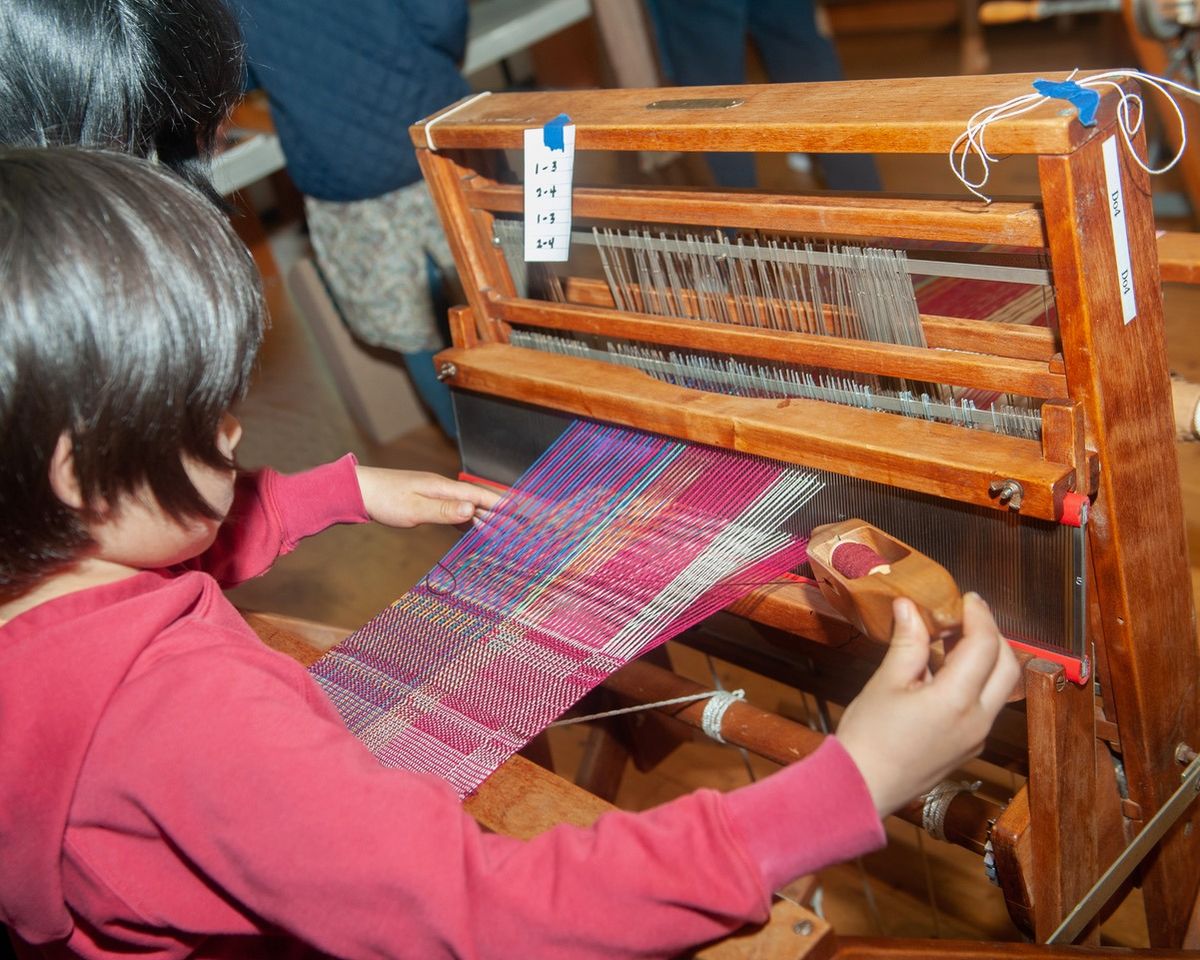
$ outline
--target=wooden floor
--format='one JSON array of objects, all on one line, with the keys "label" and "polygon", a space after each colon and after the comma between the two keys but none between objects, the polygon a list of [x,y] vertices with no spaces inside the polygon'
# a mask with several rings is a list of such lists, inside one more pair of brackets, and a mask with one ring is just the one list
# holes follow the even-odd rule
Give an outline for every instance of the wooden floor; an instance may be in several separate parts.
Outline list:
[{"label": "wooden floor", "polygon": [[[886,851],[822,873],[824,911],[842,933],[1020,939],[1008,923],[998,891],[986,882],[977,856],[925,838],[910,825],[892,822]],[[453,473],[458,464],[454,448],[430,426],[384,446],[370,443],[351,422],[309,335],[285,302],[277,311],[256,382],[241,411],[246,431],[240,458],[248,466],[269,463],[285,470],[299,469],[354,450],[363,462]],[[329,530],[280,562],[271,573],[232,592],[241,605],[348,626],[359,625],[417,581],[454,540],[453,530],[390,531],[371,526]],[[990,32],[989,41],[995,71],[1060,70],[1122,62],[1118,36],[1095,21],[1085,20],[1062,32],[1053,23]],[[755,760],[748,767],[739,753],[707,743],[688,742],[651,775],[628,770],[616,801],[629,808],[644,808],[702,784],[728,788],[769,771],[769,765]],[[954,73],[958,47],[953,33],[942,32],[848,38],[840,46],[848,76],[867,77]],[[1169,288],[1165,291],[1171,363],[1176,370],[1200,380],[1200,345],[1193,330],[1200,295],[1193,289]],[[889,158],[880,164],[885,186],[892,191],[956,191],[943,158]],[[801,719],[816,716],[815,704],[791,689],[717,665],[726,687],[745,687],[753,703]],[[1194,584],[1200,569],[1200,443],[1179,447]],[[1104,929],[1109,941],[1125,945],[1146,944],[1146,932],[1134,897]],[[577,761],[583,730],[573,728],[554,736],[555,758],[565,772]],[[761,165],[763,184],[784,190],[804,185],[780,158]],[[676,668],[705,684],[713,680],[708,662],[690,650],[673,651]],[[1032,169],[1002,162],[997,175],[1005,193],[1028,191]],[[1004,772],[987,771],[1003,794],[1016,787]],[[283,260],[295,256],[295,238],[277,244]]]}]

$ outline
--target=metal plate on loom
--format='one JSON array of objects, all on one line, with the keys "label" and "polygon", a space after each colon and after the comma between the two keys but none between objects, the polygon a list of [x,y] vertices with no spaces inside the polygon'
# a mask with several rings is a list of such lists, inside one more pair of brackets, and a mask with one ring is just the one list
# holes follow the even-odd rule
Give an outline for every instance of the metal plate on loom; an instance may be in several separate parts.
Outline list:
[{"label": "metal plate on loom", "polygon": [[[1065,655],[1082,656],[1081,590],[1076,590],[1076,574],[1081,565],[1083,544],[1078,528],[1021,516],[1017,513],[975,506],[815,469],[827,486],[789,525],[796,535],[804,535],[815,526],[856,516],[875,525],[946,566],[963,591],[974,590],[986,598],[1004,634]],[[572,423],[572,417],[556,411],[456,389],[453,393],[463,468],[468,474],[509,485]],[[811,575],[807,568],[796,571],[803,576]]]},{"label": "metal plate on loom", "polygon": [[467,474],[507,486],[511,486],[539,456],[552,445],[573,421],[574,417],[547,409],[459,390],[452,390],[462,468]]}]

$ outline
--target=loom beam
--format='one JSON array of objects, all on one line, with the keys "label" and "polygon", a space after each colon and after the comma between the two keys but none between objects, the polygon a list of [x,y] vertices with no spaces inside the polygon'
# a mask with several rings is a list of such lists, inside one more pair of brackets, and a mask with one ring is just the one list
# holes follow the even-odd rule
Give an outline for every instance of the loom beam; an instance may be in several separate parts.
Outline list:
[{"label": "loom beam", "polygon": [[[759,756],[782,765],[794,762],[816,751],[826,736],[806,726],[739,700],[727,708],[721,730],[722,738],[732,746],[744,748]],[[602,686],[621,700],[633,704],[653,703],[706,692],[707,688],[667,670],[642,661],[635,661],[611,676]],[[944,831],[948,841],[982,855],[988,836],[988,823],[1000,815],[1004,808],[1000,804],[972,793],[957,794],[948,808]],[[659,712],[695,730],[702,730],[703,701],[654,708]],[[923,825],[923,804],[915,800],[900,810],[896,815],[919,828]]]},{"label": "loom beam", "polygon": [[[505,762],[464,804],[464,809],[488,830],[527,840],[562,823],[586,827],[615,807],[518,755]],[[790,901],[779,899],[772,906],[770,918],[762,927],[748,928],[693,954],[697,960],[819,960],[833,956],[834,940],[830,925],[810,911]],[[345,637],[349,631],[273,614],[245,613],[247,622],[265,644],[308,667],[317,661],[329,647]]]},{"label": "loom beam", "polygon": [[801,399],[765,401],[712,394],[659,382],[642,373],[582,358],[566,364],[564,358],[501,343],[486,343],[472,349],[453,347],[438,354],[437,363],[454,368],[445,381],[456,388],[497,396],[733,450],[775,458],[1002,510],[1007,508],[990,492],[992,483],[1014,478],[1026,492],[1020,509],[1027,515],[1053,520],[1061,516],[1064,497],[1075,489],[1078,480],[1072,466],[1043,459],[1040,442],[993,434],[963,435],[964,431],[950,425],[892,417],[883,425],[878,412]]}]

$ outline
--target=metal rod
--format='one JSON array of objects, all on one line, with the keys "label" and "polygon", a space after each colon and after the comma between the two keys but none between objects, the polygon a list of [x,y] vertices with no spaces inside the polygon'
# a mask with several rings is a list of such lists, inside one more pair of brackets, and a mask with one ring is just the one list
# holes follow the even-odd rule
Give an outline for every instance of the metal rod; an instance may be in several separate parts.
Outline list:
[{"label": "metal rod", "polygon": [[[1047,269],[964,262],[897,258],[897,266],[911,274],[1045,286],[1052,286],[1051,272]],[[799,259],[820,266],[846,267],[845,258],[839,254],[801,248],[728,245],[719,247],[719,254],[732,260],[760,260],[766,262],[794,263]],[[646,245],[665,252],[688,253],[692,249],[688,241],[667,237],[628,236],[616,231],[606,232],[602,242],[609,246],[645,249]],[[520,222],[497,219],[497,233],[504,242],[520,236]],[[598,243],[590,230],[572,231],[571,243],[592,246]],[[499,227],[512,222],[516,227]]]},{"label": "metal rod", "polygon": [[1184,781],[1113,864],[1105,871],[1079,903],[1069,912],[1060,925],[1047,940],[1047,944],[1072,943],[1088,925],[1097,913],[1197,797],[1200,792],[1200,757],[1192,760],[1182,776]]},{"label": "metal rod", "polygon": [[741,363],[735,360],[704,362],[710,358],[674,353],[664,356],[660,352],[630,344],[614,344],[608,349],[601,349],[577,340],[546,333],[514,329],[510,341],[514,345],[632,367],[670,381],[704,381],[710,389],[742,395],[778,396],[822,400],[907,416],[919,416],[1000,433],[1035,438],[1041,435],[1041,417],[1039,411],[1004,407],[998,411],[977,408],[970,399],[943,401],[905,391],[892,391],[856,383],[848,378],[830,378],[806,372]]}]

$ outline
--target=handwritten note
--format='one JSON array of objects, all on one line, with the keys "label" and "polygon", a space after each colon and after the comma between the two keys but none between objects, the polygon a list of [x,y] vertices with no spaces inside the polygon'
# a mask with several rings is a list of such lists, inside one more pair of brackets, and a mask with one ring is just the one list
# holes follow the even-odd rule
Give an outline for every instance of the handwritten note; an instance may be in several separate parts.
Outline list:
[{"label": "handwritten note", "polygon": [[1102,145],[1109,215],[1111,221],[1118,282],[1120,291],[1124,324],[1128,325],[1136,317],[1136,305],[1123,190],[1120,177],[1120,162],[1117,138],[1113,134]]},{"label": "handwritten note", "polygon": [[525,236],[525,261],[564,261],[568,260],[572,217],[572,187],[575,144],[575,127],[564,114],[542,127],[525,130],[524,189]]}]

